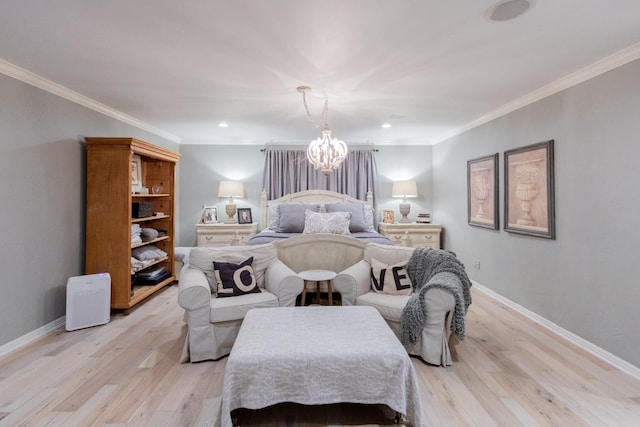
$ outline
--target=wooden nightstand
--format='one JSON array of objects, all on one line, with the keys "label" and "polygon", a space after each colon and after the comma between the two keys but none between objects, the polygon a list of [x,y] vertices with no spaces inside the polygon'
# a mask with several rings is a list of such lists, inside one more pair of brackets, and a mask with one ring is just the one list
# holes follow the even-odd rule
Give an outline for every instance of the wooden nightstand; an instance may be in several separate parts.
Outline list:
[{"label": "wooden nightstand", "polygon": [[245,245],[248,239],[256,234],[258,225],[257,223],[249,224],[234,224],[213,223],[209,224],[196,224],[197,240],[197,246],[226,246]]},{"label": "wooden nightstand", "polygon": [[441,224],[409,223],[396,223],[392,224],[386,223],[379,223],[379,232],[390,239],[397,245],[417,247],[430,247],[434,249],[440,249],[440,236],[442,228]]}]

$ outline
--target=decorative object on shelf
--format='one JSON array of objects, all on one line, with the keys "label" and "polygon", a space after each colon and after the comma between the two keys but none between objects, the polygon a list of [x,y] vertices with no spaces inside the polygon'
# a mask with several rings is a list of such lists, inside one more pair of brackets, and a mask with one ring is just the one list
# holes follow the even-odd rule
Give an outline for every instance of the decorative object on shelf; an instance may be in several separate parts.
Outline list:
[{"label": "decorative object on shelf", "polygon": [[307,150],[307,157],[309,161],[316,169],[320,169],[324,175],[328,175],[340,165],[346,157],[347,153],[347,146],[345,142],[333,137],[328,125],[328,98],[325,94],[324,107],[318,122],[314,121],[310,113],[306,100],[306,93],[312,89],[307,86],[298,86],[297,91],[301,93],[303,98],[303,103],[308,117],[314,124],[316,128],[320,128],[320,124],[323,123],[322,136],[311,142]]},{"label": "decorative object on shelf", "polygon": [[499,153],[467,161],[468,216],[468,225],[494,229],[499,229],[498,174],[498,161]]},{"label": "decorative object on shelf", "polygon": [[217,207],[213,206],[203,206],[203,209],[201,215],[200,223],[204,224],[217,223],[218,221]]},{"label": "decorative object on shelf", "polygon": [[416,222],[419,223],[423,223],[427,224],[431,223],[431,214],[429,213],[420,213],[417,215],[417,219]]},{"label": "decorative object on shelf", "polygon": [[160,194],[162,193],[164,189],[162,185],[163,184],[156,184],[152,186],[152,190],[153,194]]},{"label": "decorative object on shelf", "polygon": [[141,159],[139,155],[132,155],[131,160],[131,187],[132,185],[131,193],[140,193],[143,186],[142,183],[141,173],[142,173]]},{"label": "decorative object on shelf", "polygon": [[415,181],[398,181],[393,183],[392,188],[392,197],[402,197],[403,199],[399,206],[399,211],[402,216],[398,223],[411,223],[407,216],[410,212],[410,205],[406,199],[412,197],[417,197],[417,187]]},{"label": "decorative object on shelf", "polygon": [[393,224],[395,222],[394,211],[392,210],[384,210],[383,213],[383,223]]},{"label": "decorative object on shelf", "polygon": [[141,218],[145,218],[153,216],[153,203],[149,202],[133,202],[132,205],[132,217],[137,219]]},{"label": "decorative object on shelf", "polygon": [[231,224],[238,223],[234,217],[236,213],[236,206],[233,200],[235,198],[244,198],[244,190],[243,183],[239,181],[220,181],[219,188],[218,197],[229,197],[229,201],[225,208],[228,218],[228,219],[223,222],[227,224]]},{"label": "decorative object on shelf", "polygon": [[248,224],[252,223],[252,215],[251,208],[239,208],[238,211],[238,223],[241,224]]},{"label": "decorative object on shelf", "polygon": [[551,239],[555,239],[554,165],[554,141],[550,140],[515,149],[504,152],[505,175],[505,231],[515,233]]}]

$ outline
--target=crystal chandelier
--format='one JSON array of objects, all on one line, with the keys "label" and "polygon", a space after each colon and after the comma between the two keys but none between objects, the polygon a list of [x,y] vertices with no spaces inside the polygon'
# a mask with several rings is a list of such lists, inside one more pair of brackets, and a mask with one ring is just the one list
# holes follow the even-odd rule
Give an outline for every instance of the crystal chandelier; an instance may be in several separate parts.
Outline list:
[{"label": "crystal chandelier", "polygon": [[321,121],[325,124],[322,132],[322,136],[312,141],[307,150],[307,158],[317,170],[319,168],[324,175],[328,175],[342,163],[346,157],[347,151],[347,147],[346,143],[336,138],[332,138],[332,133],[328,126],[328,97],[325,96],[324,107],[319,122],[315,122],[311,116],[306,100],[306,92],[312,90],[307,86],[301,86],[297,88],[298,92],[302,93],[303,101],[308,117],[318,129]]}]

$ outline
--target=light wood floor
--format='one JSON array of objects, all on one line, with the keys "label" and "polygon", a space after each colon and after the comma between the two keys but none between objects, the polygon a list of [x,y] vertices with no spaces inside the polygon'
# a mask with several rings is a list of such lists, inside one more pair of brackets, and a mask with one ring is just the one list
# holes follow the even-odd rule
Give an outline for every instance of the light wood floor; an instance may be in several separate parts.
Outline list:
[{"label": "light wood floor", "polygon": [[[180,364],[179,359],[185,334],[182,312],[176,301],[177,287],[173,286],[161,292],[127,315],[115,314],[108,325],[71,332],[59,331],[0,360],[0,426],[211,426],[218,412],[225,361]],[[483,294],[474,291],[474,300],[467,317],[467,339],[456,347],[458,361],[450,368],[429,366],[413,358],[420,382],[426,426],[582,426],[640,426],[640,382],[584,352]],[[392,425],[393,414],[388,408],[357,405],[334,405],[327,407],[308,407],[286,404],[259,411],[243,411],[239,415],[240,426]]]}]

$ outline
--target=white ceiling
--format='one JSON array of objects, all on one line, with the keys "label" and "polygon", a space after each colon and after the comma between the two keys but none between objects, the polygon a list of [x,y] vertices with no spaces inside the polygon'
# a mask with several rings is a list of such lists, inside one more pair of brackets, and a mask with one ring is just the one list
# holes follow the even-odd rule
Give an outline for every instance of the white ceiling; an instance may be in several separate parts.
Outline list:
[{"label": "white ceiling", "polygon": [[[640,48],[640,0],[536,0],[525,14],[509,22],[491,22],[485,13],[495,0],[272,0],[268,1],[230,0],[120,0],[98,1],[74,0],[0,0],[0,59],[107,106],[116,111],[174,136],[183,143],[240,144],[305,144],[320,134],[306,116],[297,85],[311,86],[309,106],[313,115],[321,113],[323,95],[329,96],[329,124],[335,136],[350,144],[430,144],[535,98],[541,87],[551,91],[557,81],[626,48],[626,60],[637,59]],[[393,126],[387,130],[380,127],[385,121]],[[227,129],[217,126],[222,121],[229,123]]]}]

